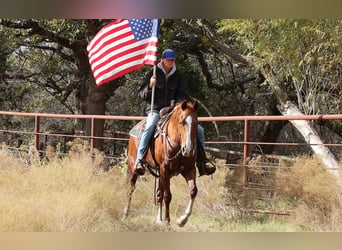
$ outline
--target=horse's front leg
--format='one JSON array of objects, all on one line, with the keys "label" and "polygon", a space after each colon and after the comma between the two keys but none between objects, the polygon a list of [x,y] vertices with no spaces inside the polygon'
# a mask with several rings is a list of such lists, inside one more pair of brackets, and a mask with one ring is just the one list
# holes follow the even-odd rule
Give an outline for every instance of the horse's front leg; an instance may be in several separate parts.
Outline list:
[{"label": "horse's front leg", "polygon": [[164,184],[164,195],[165,213],[165,221],[166,225],[170,225],[170,217],[169,210],[170,204],[172,197],[172,195],[170,189],[170,179],[168,178],[166,178]]},{"label": "horse's front leg", "polygon": [[177,223],[178,226],[183,227],[186,223],[190,215],[191,215],[193,206],[197,193],[198,190],[196,184],[196,174],[195,167],[191,172],[185,173],[182,174],[185,179],[186,179],[190,192],[190,199],[187,207],[184,214],[178,218]]},{"label": "horse's front leg", "polygon": [[164,191],[164,186],[163,182],[160,177],[159,180],[157,189],[156,194],[156,203],[158,208],[156,222],[158,224],[162,224],[162,207]]}]

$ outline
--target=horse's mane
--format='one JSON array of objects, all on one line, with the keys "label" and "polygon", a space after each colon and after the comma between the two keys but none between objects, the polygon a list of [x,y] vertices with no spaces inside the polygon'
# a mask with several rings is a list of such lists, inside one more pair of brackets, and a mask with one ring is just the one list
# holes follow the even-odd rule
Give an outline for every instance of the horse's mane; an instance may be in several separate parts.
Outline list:
[{"label": "horse's mane", "polygon": [[169,107],[166,114],[163,114],[157,125],[157,128],[159,128],[155,136],[155,138],[158,133],[159,135],[160,129],[162,129],[163,128],[165,124],[170,122],[170,118],[172,120],[174,120],[174,122],[179,120],[181,116],[181,112],[182,112],[185,110],[190,108],[194,110],[192,111],[197,111],[198,107],[198,104],[195,100],[195,104],[190,101],[182,101],[178,103],[173,107],[174,108]]},{"label": "horse's mane", "polygon": [[176,104],[176,105],[172,111],[173,112],[177,115],[178,114],[183,110],[190,108],[194,108],[193,102],[189,101],[183,100],[185,101],[182,101]]}]

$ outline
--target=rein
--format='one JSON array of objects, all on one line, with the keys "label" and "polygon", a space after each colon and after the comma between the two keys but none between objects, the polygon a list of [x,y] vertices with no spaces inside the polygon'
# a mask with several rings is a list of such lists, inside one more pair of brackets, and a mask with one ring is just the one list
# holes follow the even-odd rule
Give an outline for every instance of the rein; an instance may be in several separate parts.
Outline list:
[{"label": "rein", "polygon": [[[180,156],[181,152],[181,147],[178,143],[174,141],[167,135],[166,131],[162,130],[161,133],[161,135],[163,135],[167,143],[164,143],[164,152],[165,158],[169,161],[171,161],[175,159]],[[175,147],[179,146],[179,150],[178,151],[174,156],[170,157],[169,158],[167,151],[168,153],[168,145],[170,145],[172,149],[173,148],[177,148]],[[179,133],[179,137],[180,139],[180,135]]]},{"label": "rein", "polygon": [[[178,141],[174,141],[173,139],[169,137],[168,132],[169,125],[168,120],[169,122],[173,114],[175,115],[175,109],[163,116],[157,125],[157,131],[154,135],[154,139],[155,138],[159,135],[163,136],[165,142],[164,143],[164,159],[167,161],[172,161],[176,159],[182,155],[181,139],[181,135],[179,129],[179,124],[178,127],[178,137]],[[168,154],[169,149],[172,149],[169,151],[173,152],[174,150],[178,150],[177,151],[174,155],[170,156]],[[184,166],[181,166],[180,169],[176,175],[180,173],[184,170]],[[159,175],[155,173],[152,174],[158,179]],[[152,155],[154,155],[154,151],[152,148]],[[151,173],[153,171],[149,168],[148,168]],[[156,161],[154,157],[153,158],[153,159],[156,164]],[[159,168],[157,171],[159,172]]]}]

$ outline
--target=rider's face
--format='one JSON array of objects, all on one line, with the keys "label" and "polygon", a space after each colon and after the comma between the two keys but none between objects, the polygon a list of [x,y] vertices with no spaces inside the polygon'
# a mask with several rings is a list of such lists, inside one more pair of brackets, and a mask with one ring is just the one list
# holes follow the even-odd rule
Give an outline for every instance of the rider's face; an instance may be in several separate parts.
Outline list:
[{"label": "rider's face", "polygon": [[162,59],[163,65],[165,70],[168,72],[171,70],[174,64],[175,60]]}]

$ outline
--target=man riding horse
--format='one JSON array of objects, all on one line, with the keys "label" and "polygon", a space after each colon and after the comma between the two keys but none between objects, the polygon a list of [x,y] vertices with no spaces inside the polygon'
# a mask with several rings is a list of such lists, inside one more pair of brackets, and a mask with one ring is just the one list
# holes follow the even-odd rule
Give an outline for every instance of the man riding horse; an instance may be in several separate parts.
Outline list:
[{"label": "man riding horse", "polygon": [[[163,108],[173,106],[174,104],[184,100],[190,100],[187,83],[180,72],[176,68],[175,62],[176,54],[174,50],[168,49],[163,51],[161,61],[158,63],[155,77],[152,70],[146,76],[142,84],[138,95],[147,102],[147,114],[146,124],[141,136],[137,152],[135,167],[135,171],[138,175],[142,175],[145,173],[144,160],[144,154],[148,146],[154,132],[156,125],[160,118],[160,114],[159,113]],[[204,130],[202,126],[198,125],[197,130],[198,147],[197,160],[196,164],[199,171],[199,175],[211,175],[217,170],[214,164],[208,160],[204,151],[205,142],[204,135]],[[151,105],[152,87],[155,86],[155,97],[153,107]]]}]

